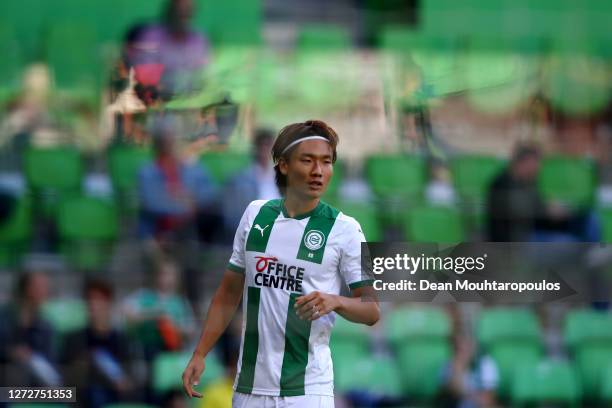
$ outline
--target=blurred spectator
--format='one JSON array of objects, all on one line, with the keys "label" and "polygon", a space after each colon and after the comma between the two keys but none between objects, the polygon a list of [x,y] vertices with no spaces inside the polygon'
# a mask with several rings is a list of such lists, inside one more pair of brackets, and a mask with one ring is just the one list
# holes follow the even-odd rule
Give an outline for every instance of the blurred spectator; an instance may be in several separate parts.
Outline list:
[{"label": "blurred spectator", "polygon": [[272,131],[265,129],[258,129],[255,134],[252,147],[253,162],[247,169],[233,177],[226,186],[223,192],[223,205],[224,227],[226,234],[232,239],[244,210],[251,201],[258,199],[263,199],[267,200],[272,199],[279,198],[280,194],[276,186],[274,169],[271,159],[271,150],[274,140],[275,135]]},{"label": "blurred spectator", "polygon": [[127,39],[125,59],[126,68],[133,68],[137,84],[136,93],[145,104],[149,105],[159,98],[166,100],[179,93],[191,91],[198,87],[198,72],[207,65],[209,46],[207,40],[202,34],[190,29],[190,21],[194,13],[194,2],[190,0],[167,0],[162,21],[155,24],[138,26],[130,31]]},{"label": "blurred spectator", "polygon": [[41,307],[48,298],[49,288],[49,281],[47,275],[42,272],[27,272],[18,278],[14,301],[4,307],[0,314],[0,364],[4,371],[0,375],[0,383],[5,386],[13,385],[18,386],[57,386],[61,384],[61,377],[55,366],[54,352],[52,344],[54,332],[50,324],[41,317]]},{"label": "blurred spectator", "polygon": [[565,242],[578,241],[597,242],[599,238],[597,223],[591,214],[586,210],[580,213],[573,213],[559,203],[553,202],[545,203],[539,193],[537,186],[537,177],[540,165],[541,155],[540,150],[535,146],[525,144],[517,147],[507,169],[500,174],[493,182],[490,188],[488,196],[488,235],[490,241],[499,242],[525,242],[534,241],[538,242],[561,241]]},{"label": "blurred spectator", "polygon": [[453,340],[454,351],[452,361],[443,369],[442,382],[444,390],[441,397],[442,406],[460,408],[493,407],[497,405],[497,397],[496,392],[499,382],[499,373],[495,361],[488,355],[477,357],[475,353],[475,346],[472,340],[457,333]]},{"label": "blurred spectator", "polygon": [[13,169],[20,169],[24,151],[32,144],[50,144],[55,143],[61,138],[55,130],[56,126],[49,104],[51,89],[51,80],[49,72],[46,66],[41,64],[34,64],[24,71],[22,87],[18,95],[7,103],[0,127],[0,145],[5,153],[2,162],[3,167],[10,163]]},{"label": "blurred spectator", "polygon": [[177,122],[171,115],[154,120],[152,131],[155,155],[154,161],[141,168],[139,174],[139,196],[141,205],[140,224],[140,233],[142,238],[156,238],[159,242],[192,239],[196,238],[198,222],[203,229],[216,229],[218,223],[215,206],[215,190],[213,184],[204,168],[197,163],[187,162],[181,158],[177,150]]},{"label": "blurred spectator", "polygon": [[451,206],[456,203],[455,191],[454,190],[451,181],[451,176],[448,167],[441,161],[435,159],[430,163],[429,170],[429,181],[426,187],[425,195],[428,202],[434,205]]},{"label": "blurred spectator", "polygon": [[193,312],[185,297],[181,295],[179,284],[180,275],[179,266],[173,261],[166,259],[158,264],[155,270],[153,287],[140,289],[125,299],[123,307],[124,315],[130,328],[144,348],[145,358],[151,361],[160,351],[175,351],[180,350],[195,332]]},{"label": "blurred spectator", "polygon": [[117,402],[125,398],[132,388],[131,376],[126,368],[131,355],[127,337],[119,330],[113,327],[112,321],[113,293],[112,287],[106,281],[94,279],[86,283],[83,295],[87,303],[88,317],[87,327],[67,335],[64,344],[61,361],[65,371],[65,384],[78,387],[81,394],[80,400],[85,406],[94,408]]}]

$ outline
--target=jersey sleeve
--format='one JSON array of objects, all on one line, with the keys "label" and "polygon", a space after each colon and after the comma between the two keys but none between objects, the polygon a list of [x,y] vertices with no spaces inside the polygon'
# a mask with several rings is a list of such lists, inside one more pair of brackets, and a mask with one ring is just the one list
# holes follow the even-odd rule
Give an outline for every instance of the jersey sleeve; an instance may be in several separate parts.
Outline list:
[{"label": "jersey sleeve", "polygon": [[346,228],[344,234],[343,244],[341,252],[340,265],[340,273],[351,290],[364,286],[373,286],[373,279],[362,272],[361,259],[361,243],[366,242],[365,237],[358,222],[352,218]]},{"label": "jersey sleeve", "polygon": [[248,216],[250,205],[245,211],[242,216],[235,234],[232,254],[228,263],[227,268],[235,272],[241,273],[245,273],[245,243],[248,231]]}]

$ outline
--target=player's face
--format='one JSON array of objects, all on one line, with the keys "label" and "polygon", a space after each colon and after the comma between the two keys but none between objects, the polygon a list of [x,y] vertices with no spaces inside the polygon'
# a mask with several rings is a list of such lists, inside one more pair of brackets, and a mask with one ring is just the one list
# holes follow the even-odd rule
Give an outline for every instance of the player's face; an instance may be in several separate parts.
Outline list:
[{"label": "player's face", "polygon": [[326,189],[333,172],[332,154],[333,154],[331,146],[326,141],[320,140],[309,140],[300,143],[292,154],[288,161],[281,161],[279,169],[282,173],[287,176],[287,187],[288,191],[305,199],[321,198]]}]

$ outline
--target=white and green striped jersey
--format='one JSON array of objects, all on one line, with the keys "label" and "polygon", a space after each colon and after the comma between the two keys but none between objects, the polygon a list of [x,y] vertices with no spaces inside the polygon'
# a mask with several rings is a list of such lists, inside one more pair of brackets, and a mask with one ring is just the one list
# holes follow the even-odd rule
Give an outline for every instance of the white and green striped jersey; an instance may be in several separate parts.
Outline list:
[{"label": "white and green striped jersey", "polygon": [[237,392],[276,396],[333,395],[333,371],[329,345],[330,334],[335,320],[335,314],[331,313],[311,322],[299,319],[293,307],[297,297],[315,291],[339,295],[343,280],[352,289],[373,283],[361,277],[361,243],[365,239],[358,222],[323,202],[310,212],[296,217],[288,217],[282,200],[260,200],[251,203],[243,215],[236,234],[228,269],[245,274],[243,309],[242,342],[234,388]]}]

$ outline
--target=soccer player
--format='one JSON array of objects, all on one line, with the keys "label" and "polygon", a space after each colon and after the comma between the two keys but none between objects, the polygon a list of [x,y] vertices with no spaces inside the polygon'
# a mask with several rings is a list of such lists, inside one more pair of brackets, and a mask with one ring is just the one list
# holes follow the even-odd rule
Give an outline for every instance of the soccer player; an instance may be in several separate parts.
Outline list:
[{"label": "soccer player", "polygon": [[[275,200],[257,200],[250,203],[243,215],[235,235],[233,252],[221,283],[212,300],[198,344],[182,376],[185,391],[190,397],[202,395],[191,388],[198,382],[205,367],[205,358],[228,324],[243,297],[242,341],[232,403],[234,408],[251,407],[334,407],[332,361],[328,344],[336,313],[353,322],[373,325],[379,320],[379,308],[374,296],[371,280],[361,274],[360,245],[365,239],[357,221],[323,202],[321,198],[332,176],[338,138],[336,132],[322,121],[311,120],[289,125],[281,130],[272,148],[277,184],[283,198]],[[350,287],[351,297],[339,296],[342,280]]]}]

